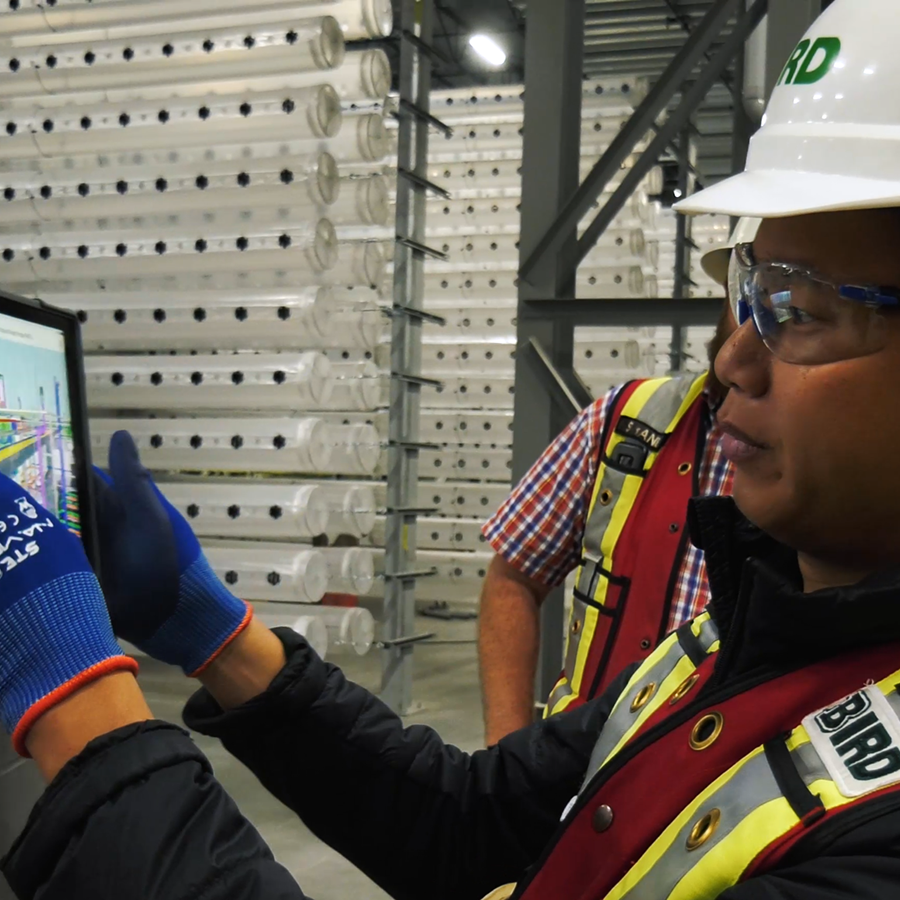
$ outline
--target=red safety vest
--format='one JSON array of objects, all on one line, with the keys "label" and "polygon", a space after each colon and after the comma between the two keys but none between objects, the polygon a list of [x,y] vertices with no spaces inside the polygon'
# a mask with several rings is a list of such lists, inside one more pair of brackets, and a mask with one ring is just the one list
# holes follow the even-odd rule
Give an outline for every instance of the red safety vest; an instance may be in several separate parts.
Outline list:
[{"label": "red safety vest", "polygon": [[[851,807],[860,824],[900,806],[900,703],[896,686],[900,676],[900,643],[847,653],[771,679],[735,695],[713,691],[698,704],[693,702],[712,673],[719,641],[707,614],[687,624],[663,643],[632,677],[613,709],[596,746],[582,789],[565,813],[558,835],[513,896],[527,900],[638,900],[711,900],[735,883],[774,868],[792,846]],[[512,885],[496,896],[511,896]]]},{"label": "red safety vest", "polygon": [[602,692],[624,666],[647,657],[666,635],[678,573],[689,538],[686,525],[688,500],[699,493],[698,475],[706,444],[709,415],[704,374],[631,382],[622,389],[613,406],[600,442],[603,448],[585,527],[582,550],[583,562],[577,574],[563,673],[548,699],[546,715],[576,707]]}]

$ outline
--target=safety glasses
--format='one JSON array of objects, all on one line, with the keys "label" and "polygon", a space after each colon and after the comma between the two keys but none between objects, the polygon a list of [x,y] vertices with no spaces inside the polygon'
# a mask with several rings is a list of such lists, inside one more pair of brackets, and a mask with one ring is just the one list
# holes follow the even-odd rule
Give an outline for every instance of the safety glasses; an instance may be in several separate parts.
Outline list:
[{"label": "safety glasses", "polygon": [[888,333],[884,310],[900,306],[900,288],[840,284],[804,267],[776,262],[756,263],[752,244],[744,243],[735,247],[730,259],[728,284],[733,313],[740,326],[751,318],[763,343],[779,359],[790,364],[817,365],[865,356],[884,349]]}]

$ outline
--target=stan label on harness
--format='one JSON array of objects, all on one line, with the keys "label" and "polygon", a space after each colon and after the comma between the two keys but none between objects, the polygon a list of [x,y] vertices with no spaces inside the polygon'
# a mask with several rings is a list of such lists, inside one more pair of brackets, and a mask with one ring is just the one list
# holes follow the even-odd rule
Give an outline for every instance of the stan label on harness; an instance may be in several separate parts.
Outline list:
[{"label": "stan label on harness", "polygon": [[804,718],[802,725],[809,735],[813,746],[839,790],[846,797],[857,797],[900,781],[900,719],[882,692],[874,685],[845,698],[837,704],[823,709]]},{"label": "stan label on harness", "polygon": [[652,452],[658,452],[668,438],[668,434],[656,430],[639,420],[625,416],[620,416],[615,428],[615,433],[624,437],[630,437],[645,446]]}]

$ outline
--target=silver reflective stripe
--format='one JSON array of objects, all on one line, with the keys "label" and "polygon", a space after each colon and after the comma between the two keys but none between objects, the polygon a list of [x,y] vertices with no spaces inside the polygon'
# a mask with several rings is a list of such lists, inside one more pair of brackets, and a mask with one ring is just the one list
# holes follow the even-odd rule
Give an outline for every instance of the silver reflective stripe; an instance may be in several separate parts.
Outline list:
[{"label": "silver reflective stripe", "polygon": [[621,495],[625,481],[630,476],[604,465],[602,478],[595,491],[598,498],[594,504],[585,526],[582,552],[587,564],[582,569],[577,586],[578,590],[588,596],[593,596],[592,581],[596,566],[602,562],[603,557],[601,552],[602,540],[607,529],[616,503],[612,502],[605,506],[599,502],[599,496],[602,491],[609,490],[616,501]]},{"label": "silver reflective stripe", "polygon": [[[643,878],[622,896],[620,900],[660,900],[669,896],[678,884],[709,852],[730,835],[734,828],[756,809],[782,795],[769,766],[764,752],[759,752],[738,770],[729,781],[698,808],[696,812],[680,830],[655,864]],[[718,827],[712,836],[701,847],[691,852],[685,847],[694,824],[715,807],[719,809],[721,816]]]},{"label": "silver reflective stripe", "polygon": [[719,638],[717,627],[711,617],[701,624],[698,640],[704,651],[708,654],[712,646]]},{"label": "silver reflective stripe", "polygon": [[[646,402],[638,414],[641,422],[649,426],[655,431],[662,432],[666,430],[688,394],[697,377],[692,375],[674,377],[660,385]],[[585,524],[582,553],[586,562],[579,577],[577,588],[583,594],[593,597],[594,573],[603,560],[601,549],[602,541],[610,522],[615,502],[602,506],[598,500],[594,505]],[[626,478],[633,477],[604,465],[602,478],[595,489],[595,496],[608,489],[616,501],[620,497]],[[605,454],[610,439],[601,451]]]},{"label": "silver reflective stripe", "polygon": [[633,697],[642,686],[653,682],[659,685],[669,676],[684,655],[683,651],[677,640],[673,640],[668,650],[656,664],[641,674],[641,678],[633,681],[621,695],[604,726],[592,752],[584,781],[581,787],[581,791],[593,777],[606,759],[639,717],[643,710],[631,711],[631,704]]},{"label": "silver reflective stripe", "polygon": [[[580,646],[581,638],[585,630],[585,621],[588,605],[576,597],[574,597],[572,607],[564,668],[566,680],[557,685],[551,693],[547,703],[551,713],[559,701],[573,693],[571,685],[571,680],[575,671],[577,658]],[[581,624],[577,633],[573,633],[572,623],[580,620]]]},{"label": "silver reflective stripe", "polygon": [[805,743],[791,751],[791,758],[798,773],[805,784],[809,787],[817,781],[822,779],[831,780],[825,766],[814,747],[811,743]]}]

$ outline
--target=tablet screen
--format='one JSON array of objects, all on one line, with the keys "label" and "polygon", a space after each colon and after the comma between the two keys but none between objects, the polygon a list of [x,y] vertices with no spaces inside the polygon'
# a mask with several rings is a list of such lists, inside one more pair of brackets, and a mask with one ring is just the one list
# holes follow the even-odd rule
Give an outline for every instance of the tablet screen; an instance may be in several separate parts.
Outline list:
[{"label": "tablet screen", "polygon": [[77,485],[64,332],[55,328],[0,314],[0,471],[12,478],[75,533],[81,535]]}]

